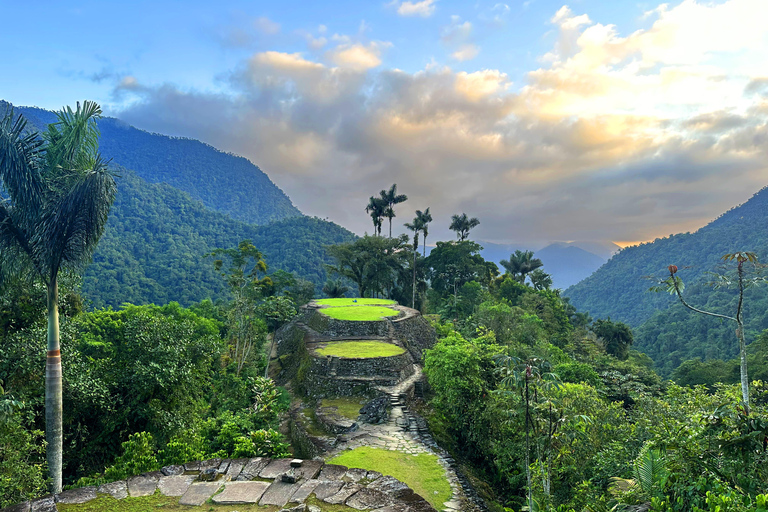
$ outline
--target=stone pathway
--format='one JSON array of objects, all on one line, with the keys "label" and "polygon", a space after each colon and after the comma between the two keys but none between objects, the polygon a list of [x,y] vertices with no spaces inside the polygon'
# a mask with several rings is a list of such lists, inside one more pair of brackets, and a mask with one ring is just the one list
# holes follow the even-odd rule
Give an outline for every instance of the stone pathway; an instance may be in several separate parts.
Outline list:
[{"label": "stone pathway", "polygon": [[313,460],[253,458],[249,459],[215,459],[193,462],[181,466],[167,466],[161,470],[132,477],[125,481],[65,491],[58,495],[45,497],[6,508],[0,512],[57,512],[57,503],[74,504],[86,503],[102,495],[109,495],[117,499],[152,495],[157,491],[166,496],[178,497],[180,505],[201,507],[211,500],[214,504],[227,505],[260,504],[281,507],[281,512],[321,512],[321,508],[304,502],[313,494],[319,500],[329,504],[342,504],[357,510],[369,510],[373,512],[434,512],[434,508],[406,485],[390,476],[384,476],[379,472],[354,469]]},{"label": "stone pathway", "polygon": [[327,460],[346,450],[365,446],[398,451],[413,455],[428,453],[437,455],[439,464],[443,467],[452,491],[451,499],[444,503],[442,511],[483,512],[488,509],[463,476],[458,474],[455,462],[446,451],[439,447],[430,434],[425,420],[407,408],[406,393],[423,375],[420,365],[414,364],[414,373],[409,378],[394,386],[379,386],[379,390],[390,397],[390,409],[388,421],[382,424],[374,424],[358,423],[359,427],[356,431],[338,437],[334,450],[324,455]]}]

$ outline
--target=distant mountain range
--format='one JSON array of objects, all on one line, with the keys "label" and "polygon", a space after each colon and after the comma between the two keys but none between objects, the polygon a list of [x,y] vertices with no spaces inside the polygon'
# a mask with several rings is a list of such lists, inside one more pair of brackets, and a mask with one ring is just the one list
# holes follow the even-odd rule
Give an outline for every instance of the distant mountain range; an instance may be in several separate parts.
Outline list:
[{"label": "distant mountain range", "polygon": [[[125,301],[136,304],[177,302],[186,305],[208,298],[223,298],[227,292],[223,278],[214,271],[211,259],[204,256],[214,249],[233,247],[242,239],[251,239],[265,256],[270,272],[281,268],[313,283],[318,294],[327,277],[323,264],[330,263],[323,246],[353,240],[356,235],[333,223],[304,216],[264,172],[244,158],[222,152],[198,141],[143,132],[111,117],[99,121],[101,153],[110,159],[117,175],[118,195],[112,208],[105,233],[83,278],[83,294],[95,306],[118,306]],[[14,107],[40,132],[55,119],[55,113],[36,108]],[[12,106],[0,100],[0,115]]]},{"label": "distant mountain range", "polygon": [[537,250],[512,244],[497,244],[489,242],[481,241],[479,243],[483,246],[482,255],[485,259],[497,263],[500,267],[500,261],[509,259],[511,254],[518,250],[534,250],[534,256],[542,260],[544,264],[543,269],[552,276],[554,288],[564,289],[575,284],[590,275],[609,259],[615,252],[619,250],[619,246],[610,242],[591,241],[571,242],[556,242]]},{"label": "distant mountain range", "polygon": [[[733,324],[691,312],[678,303],[672,295],[648,291],[655,281],[668,275],[667,265],[675,264],[680,268],[678,274],[686,283],[685,294],[689,303],[714,312],[735,315],[737,292],[733,289],[714,288],[708,285],[713,279],[712,273],[735,268],[722,262],[723,255],[740,251],[754,251],[762,262],[768,261],[768,189],[762,189],[745,203],[730,210],[694,233],[682,233],[623,249],[592,275],[566,290],[565,294],[580,311],[587,311],[595,318],[609,318],[623,321],[635,328],[635,347],[645,352],[653,358],[663,373],[667,374],[685,360],[697,357],[704,359],[733,357],[738,351]],[[748,342],[768,326],[768,285],[759,283],[746,292],[744,316]]]}]

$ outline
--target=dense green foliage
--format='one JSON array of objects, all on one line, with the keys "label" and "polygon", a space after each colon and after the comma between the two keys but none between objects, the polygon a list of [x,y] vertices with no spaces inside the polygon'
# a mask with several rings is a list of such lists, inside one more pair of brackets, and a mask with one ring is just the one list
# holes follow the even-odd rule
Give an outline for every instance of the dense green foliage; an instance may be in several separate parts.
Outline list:
[{"label": "dense green foliage", "polygon": [[[739,294],[732,288],[714,289],[707,284],[714,280],[710,272],[719,272],[723,265],[721,257],[725,254],[746,250],[755,252],[762,263],[768,256],[768,231],[753,228],[763,224],[768,216],[768,189],[763,189],[745,203],[731,210],[694,233],[684,233],[623,249],[590,277],[564,292],[579,310],[587,311],[594,317],[608,317],[625,322],[635,329],[635,347],[651,356],[663,374],[667,375],[684,361],[691,359],[728,359],[738,354],[738,345],[733,334],[734,327],[731,323],[693,313],[682,306],[674,296],[647,291],[657,279],[667,275],[666,267],[671,264],[679,266],[679,275],[686,281],[685,297],[691,305],[718,313],[734,315]],[[768,328],[768,293],[758,287],[746,291],[744,306],[745,335],[748,344],[763,330]]]},{"label": "dense green foliage", "polygon": [[[200,201],[209,209],[225,213],[231,217],[249,223],[262,224],[302,215],[288,197],[271,181],[267,175],[245,158],[222,152],[197,140],[167,136],[139,130],[117,119],[103,118],[98,125],[101,132],[100,148],[103,155],[118,165],[135,171],[139,177],[150,183],[166,183]],[[17,109],[40,130],[56,120],[51,112],[31,107],[22,107]]]},{"label": "dense green foliage", "polygon": [[295,217],[264,226],[248,225],[211,210],[169,185],[147,183],[131,171],[119,168],[118,193],[103,237],[84,278],[83,293],[96,306],[112,305],[116,307],[125,302],[137,304],[177,302],[186,305],[208,298],[214,299],[226,297],[226,285],[204,256],[215,248],[236,246],[242,239],[250,239],[265,256],[271,273],[280,268],[312,283],[318,294],[327,277],[322,264],[332,261],[325,254],[324,245],[352,240],[355,235],[335,224],[311,217]]}]

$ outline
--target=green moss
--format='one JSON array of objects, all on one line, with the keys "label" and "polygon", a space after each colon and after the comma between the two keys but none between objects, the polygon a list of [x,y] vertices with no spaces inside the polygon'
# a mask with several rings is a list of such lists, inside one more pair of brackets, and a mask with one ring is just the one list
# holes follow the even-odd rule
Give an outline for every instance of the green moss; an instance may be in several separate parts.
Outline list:
[{"label": "green moss", "polygon": [[349,419],[356,420],[358,417],[360,408],[365,404],[365,400],[350,398],[337,398],[335,399],[323,399],[321,403],[321,407],[335,408],[339,415]]},{"label": "green moss", "polygon": [[320,508],[324,512],[341,512],[354,511],[354,509],[345,505],[335,505],[326,503],[316,498],[314,494],[313,494],[304,502],[309,505],[314,505]]},{"label": "green moss", "polygon": [[380,341],[370,340],[363,341],[352,341],[332,342],[326,343],[324,347],[315,349],[316,353],[326,356],[332,356],[350,358],[364,358],[387,357],[399,355],[405,352],[403,348],[393,344]]},{"label": "green moss", "polygon": [[369,305],[396,304],[396,301],[384,299],[366,298],[338,298],[334,299],[320,299],[315,301],[318,305],[339,306]]},{"label": "green moss", "polygon": [[386,475],[390,475],[407,484],[418,494],[427,500],[438,510],[442,508],[442,504],[451,498],[451,489],[446,477],[444,469],[440,466],[436,455],[423,453],[415,456],[396,451],[367,447],[362,447],[346,451],[326,462],[333,464],[339,464],[352,467],[378,471]]},{"label": "green moss", "polygon": [[391,308],[380,306],[346,306],[340,307],[325,308],[318,311],[322,314],[335,319],[349,321],[377,321],[382,320],[382,317],[390,317],[399,315],[399,312]]}]

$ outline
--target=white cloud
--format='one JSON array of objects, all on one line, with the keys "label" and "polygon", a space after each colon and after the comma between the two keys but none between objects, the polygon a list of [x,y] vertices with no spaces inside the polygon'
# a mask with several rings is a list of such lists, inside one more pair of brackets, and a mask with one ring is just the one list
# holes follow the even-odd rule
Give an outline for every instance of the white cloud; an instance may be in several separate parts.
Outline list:
[{"label": "white cloud", "polygon": [[467,61],[475,58],[479,53],[479,47],[473,44],[466,44],[468,45],[463,45],[456,51],[451,54],[452,58],[458,61]]},{"label": "white cloud", "polygon": [[435,11],[436,5],[435,7],[436,0],[424,0],[416,2],[406,1],[399,4],[397,8],[397,13],[402,16],[411,16],[430,17]]},{"label": "white cloud", "polygon": [[359,44],[348,44],[338,46],[327,54],[328,58],[339,67],[362,71],[379,66],[382,63],[380,57],[382,49],[391,45],[389,43],[377,42],[373,42],[367,45]]},{"label": "white cloud", "polygon": [[263,16],[256,19],[253,24],[254,28],[259,32],[266,35],[274,35],[280,32],[281,26],[279,23],[273,21],[266,17]]}]

